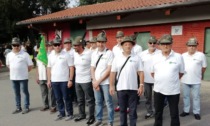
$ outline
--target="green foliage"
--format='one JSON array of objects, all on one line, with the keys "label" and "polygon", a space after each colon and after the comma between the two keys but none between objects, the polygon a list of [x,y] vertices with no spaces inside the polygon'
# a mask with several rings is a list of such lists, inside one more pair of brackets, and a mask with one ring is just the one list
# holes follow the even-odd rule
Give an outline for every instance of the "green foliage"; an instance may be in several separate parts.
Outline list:
[{"label": "green foliage", "polygon": [[112,1],[114,0],[80,0],[80,6],[84,5],[88,5],[93,4],[107,2]]},{"label": "green foliage", "polygon": [[0,44],[3,43],[7,42],[11,40],[11,38],[15,36],[20,37],[21,40],[25,39],[26,40],[28,36],[30,37],[31,35],[29,34],[34,34],[34,31],[30,31],[24,26],[18,26],[15,24],[19,21],[35,17],[41,15],[43,15],[62,10],[66,8],[68,3],[69,3],[69,0],[0,0]]}]

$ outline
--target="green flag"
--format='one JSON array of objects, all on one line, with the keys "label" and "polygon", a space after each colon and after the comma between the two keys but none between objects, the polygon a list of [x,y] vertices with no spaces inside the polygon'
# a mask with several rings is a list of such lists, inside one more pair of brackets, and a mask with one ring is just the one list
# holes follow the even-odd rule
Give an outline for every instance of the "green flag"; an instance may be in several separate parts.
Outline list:
[{"label": "green flag", "polygon": [[42,61],[44,65],[47,65],[48,61],[46,48],[45,45],[45,38],[42,34],[41,37],[41,39],[39,51],[37,57],[37,59],[41,61],[41,63]]}]

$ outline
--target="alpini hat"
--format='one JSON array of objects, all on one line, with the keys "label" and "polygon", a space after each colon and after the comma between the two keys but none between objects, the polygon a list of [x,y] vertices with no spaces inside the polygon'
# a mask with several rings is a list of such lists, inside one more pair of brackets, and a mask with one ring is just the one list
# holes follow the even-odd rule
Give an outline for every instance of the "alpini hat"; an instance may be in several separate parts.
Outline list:
[{"label": "alpini hat", "polygon": [[194,38],[190,38],[186,44],[188,46],[197,46],[198,44],[198,43],[197,39],[193,37]]},{"label": "alpini hat", "polygon": [[133,44],[134,46],[135,44],[135,43],[131,37],[130,36],[127,36],[123,37],[123,39],[121,43],[122,46],[125,42],[129,42]]},{"label": "alpini hat", "polygon": [[72,43],[71,39],[70,38],[66,38],[65,40],[64,38],[64,44],[67,43]]},{"label": "alpini hat", "polygon": [[124,37],[124,35],[123,31],[117,31],[116,36],[116,38],[123,37]]},{"label": "alpini hat", "polygon": [[97,38],[96,37],[92,37],[89,42],[92,43],[96,43],[97,42]]},{"label": "alpini hat", "polygon": [[83,40],[82,36],[77,36],[74,41],[73,44],[74,45],[82,45],[83,41],[86,41],[84,40]]},{"label": "alpini hat", "polygon": [[165,44],[169,43],[169,44],[173,43],[173,39],[171,35],[170,34],[166,34],[164,35],[160,38],[158,42],[160,43],[158,44]]},{"label": "alpini hat", "polygon": [[151,36],[148,41],[149,43],[152,42],[154,43],[158,41],[157,40],[155,36]]},{"label": "alpini hat", "polygon": [[97,36],[97,42],[107,42],[107,39],[105,31],[100,32]]},{"label": "alpini hat", "polygon": [[20,46],[20,39],[16,37],[12,38],[12,43],[10,44],[19,44]]}]

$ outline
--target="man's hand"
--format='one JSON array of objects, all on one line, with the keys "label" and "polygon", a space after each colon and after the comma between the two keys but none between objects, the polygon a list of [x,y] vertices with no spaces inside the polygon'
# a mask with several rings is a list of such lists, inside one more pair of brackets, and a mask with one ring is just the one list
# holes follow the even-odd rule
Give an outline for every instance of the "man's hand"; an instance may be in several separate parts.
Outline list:
[{"label": "man's hand", "polygon": [[40,82],[38,78],[36,80],[37,85],[38,83],[39,85],[39,81]]},{"label": "man's hand", "polygon": [[47,83],[48,88],[51,88],[51,82],[49,80]]},{"label": "man's hand", "polygon": [[110,86],[110,90],[109,88],[110,95],[112,95],[112,97],[115,93],[115,89],[114,86]]},{"label": "man's hand", "polygon": [[73,85],[72,81],[69,80],[67,86],[69,88],[71,88]]},{"label": "man's hand", "polygon": [[99,81],[93,80],[92,83],[93,87],[95,90],[99,89],[100,82]]},{"label": "man's hand", "polygon": [[140,86],[137,93],[138,93],[138,96],[141,96],[143,93],[143,88],[144,90],[143,85],[140,85]]}]

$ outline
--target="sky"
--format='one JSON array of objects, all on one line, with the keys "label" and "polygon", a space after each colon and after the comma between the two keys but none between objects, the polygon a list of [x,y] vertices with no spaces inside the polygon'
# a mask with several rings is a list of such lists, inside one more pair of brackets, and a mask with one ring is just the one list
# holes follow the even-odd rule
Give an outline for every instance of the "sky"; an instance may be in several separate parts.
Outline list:
[{"label": "sky", "polygon": [[70,7],[75,7],[79,1],[80,0],[70,0],[69,8]]}]

